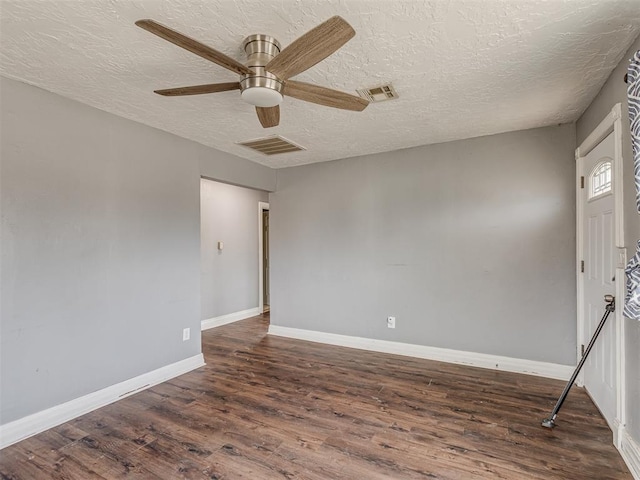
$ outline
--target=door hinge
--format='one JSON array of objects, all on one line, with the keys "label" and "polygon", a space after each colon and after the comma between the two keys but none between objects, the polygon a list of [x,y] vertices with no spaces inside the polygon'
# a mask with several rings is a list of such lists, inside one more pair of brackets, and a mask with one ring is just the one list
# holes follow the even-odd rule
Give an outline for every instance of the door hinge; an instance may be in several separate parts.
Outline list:
[{"label": "door hinge", "polygon": [[580,269],[581,267],[581,273],[584,273],[585,269],[585,264],[584,260],[581,260],[581,264]]},{"label": "door hinge", "polygon": [[581,356],[584,356],[585,348],[584,344],[581,344],[580,348],[581,354]]},{"label": "door hinge", "polygon": [[582,176],[580,178],[580,188],[583,189],[584,189],[585,185],[585,178],[586,177]]}]

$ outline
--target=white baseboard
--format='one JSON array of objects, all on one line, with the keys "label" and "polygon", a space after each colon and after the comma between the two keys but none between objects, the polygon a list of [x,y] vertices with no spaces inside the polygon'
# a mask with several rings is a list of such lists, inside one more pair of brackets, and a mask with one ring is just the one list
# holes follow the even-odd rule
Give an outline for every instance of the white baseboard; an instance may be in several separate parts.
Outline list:
[{"label": "white baseboard", "polygon": [[194,356],[138,376],[75,399],[8,423],[0,426],[0,449],[56,426],[138,392],[205,365],[203,354],[199,354]]},{"label": "white baseboard", "polygon": [[620,452],[635,480],[640,480],[640,444],[636,442],[626,431],[622,433],[622,439],[620,448]]},{"label": "white baseboard", "polygon": [[201,326],[201,330],[205,330],[217,327],[231,323],[241,320],[253,317],[262,314],[262,310],[258,307],[249,309],[224,315],[203,320],[202,319]]},{"label": "white baseboard", "polygon": [[341,335],[286,327],[271,325],[268,334],[322,343],[385,353],[408,356],[471,366],[526,374],[563,380],[568,380],[573,372],[573,366],[484,354],[396,342]]}]

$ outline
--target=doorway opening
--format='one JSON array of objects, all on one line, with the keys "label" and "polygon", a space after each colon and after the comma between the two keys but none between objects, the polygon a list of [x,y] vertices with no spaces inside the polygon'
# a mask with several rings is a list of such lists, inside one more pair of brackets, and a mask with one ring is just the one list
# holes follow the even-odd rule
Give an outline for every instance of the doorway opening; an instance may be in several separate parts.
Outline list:
[{"label": "doorway opening", "polygon": [[269,249],[270,243],[269,238],[269,204],[264,202],[259,202],[258,208],[259,230],[259,289],[258,293],[259,299],[259,309],[262,314],[265,315],[270,313],[270,260]]},{"label": "doorway opening", "polygon": [[[261,222],[256,221],[256,204],[268,202],[268,192],[224,183],[202,178],[200,186],[200,215],[201,239],[200,243],[201,281],[201,326],[203,330],[216,327],[262,314],[262,295],[257,292],[258,283],[262,281],[262,269],[258,259],[262,257],[256,249],[256,245],[261,237]],[[260,215],[263,208],[259,208]]]}]

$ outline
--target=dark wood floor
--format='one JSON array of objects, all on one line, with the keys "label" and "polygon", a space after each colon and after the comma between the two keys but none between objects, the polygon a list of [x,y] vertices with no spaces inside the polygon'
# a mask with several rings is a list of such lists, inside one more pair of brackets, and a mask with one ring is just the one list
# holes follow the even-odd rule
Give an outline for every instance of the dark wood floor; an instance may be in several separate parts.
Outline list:
[{"label": "dark wood floor", "polygon": [[583,390],[573,389],[553,432],[540,427],[540,420],[549,412],[564,384],[558,381],[266,336],[267,317],[258,317],[204,332],[203,345],[207,366],[98,410],[1,451],[0,470],[3,479],[252,479],[362,479],[628,479],[632,478],[611,442],[611,432]]}]

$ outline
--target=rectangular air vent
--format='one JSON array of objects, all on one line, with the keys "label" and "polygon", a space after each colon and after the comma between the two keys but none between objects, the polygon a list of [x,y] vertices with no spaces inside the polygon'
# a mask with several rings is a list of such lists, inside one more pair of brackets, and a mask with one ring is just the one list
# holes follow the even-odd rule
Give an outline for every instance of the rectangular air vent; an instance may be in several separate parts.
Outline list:
[{"label": "rectangular air vent", "polygon": [[362,89],[358,89],[357,92],[361,97],[371,102],[379,102],[398,98],[398,95],[391,83],[381,85],[374,87]]},{"label": "rectangular air vent", "polygon": [[306,150],[306,149],[280,136],[276,135],[274,136],[266,137],[238,143],[238,144],[259,152],[266,155],[271,155],[287,153]]}]

